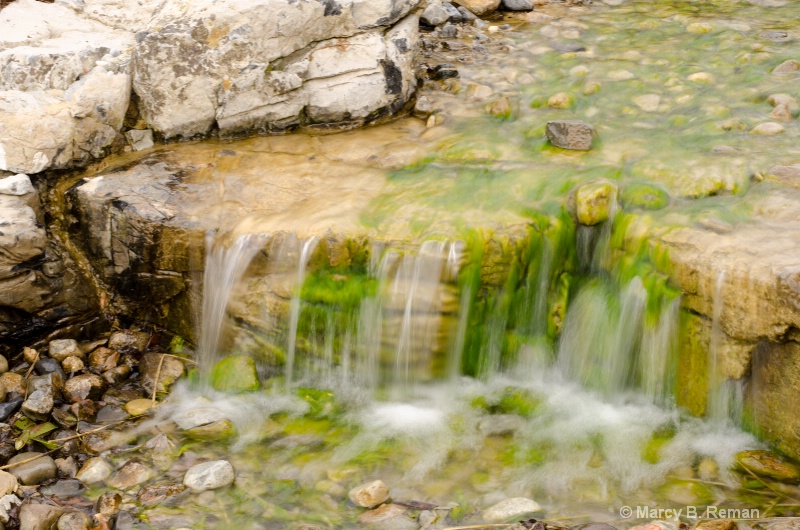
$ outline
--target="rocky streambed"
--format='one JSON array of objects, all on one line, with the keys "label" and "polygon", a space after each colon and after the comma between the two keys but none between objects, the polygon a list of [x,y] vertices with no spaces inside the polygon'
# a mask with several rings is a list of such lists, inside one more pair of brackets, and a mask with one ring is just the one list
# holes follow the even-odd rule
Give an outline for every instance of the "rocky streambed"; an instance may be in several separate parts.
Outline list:
[{"label": "rocky streambed", "polygon": [[[7,478],[9,527],[144,527],[439,528],[489,523],[553,529],[601,519],[623,528],[635,524],[616,517],[623,506],[710,506],[760,510],[754,521],[713,521],[713,527],[783,528],[795,523],[764,518],[795,513],[797,469],[727,422],[732,418],[786,455],[797,458],[798,280],[797,7],[782,1],[663,5],[634,0],[599,3],[515,2],[496,3],[343,2],[172,4],[143,3],[135,13],[114,2],[57,2],[52,6],[21,0],[0,11],[0,124],[3,211],[0,328],[11,370],[0,379],[6,388],[5,458],[62,444],[55,454],[29,462],[35,478]],[[225,249],[242,234],[262,234],[263,244],[231,298],[221,343],[230,363],[198,376],[179,336],[195,343],[209,230]],[[393,367],[406,329],[425,329],[424,355],[408,358],[429,400],[412,393],[399,402],[344,383],[365,335],[358,326],[370,310],[384,317],[380,367]],[[401,273],[433,255],[444,273],[421,282]],[[659,521],[637,510],[649,530],[670,530],[697,520]],[[459,371],[451,375],[450,337],[463,337]],[[188,366],[191,375],[163,405],[161,392]],[[374,127],[329,135],[312,129],[366,124]],[[136,321],[154,333],[107,333]],[[293,134],[233,140],[238,134],[297,131]],[[392,298],[381,293],[398,291],[423,282],[427,287]],[[379,265],[392,252],[402,256],[381,272]],[[360,487],[382,498],[360,503]],[[403,107],[411,115],[380,124]],[[286,374],[289,355],[297,355],[297,370]],[[285,389],[287,379],[315,386]],[[161,139],[207,139],[164,145]],[[714,418],[708,425],[684,412]]]}]

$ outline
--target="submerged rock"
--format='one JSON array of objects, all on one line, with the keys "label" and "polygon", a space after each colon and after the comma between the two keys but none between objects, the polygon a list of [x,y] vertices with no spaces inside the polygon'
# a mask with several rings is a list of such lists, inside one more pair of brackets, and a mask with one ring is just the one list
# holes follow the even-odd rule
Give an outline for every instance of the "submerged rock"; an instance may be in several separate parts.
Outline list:
[{"label": "submerged rock", "polygon": [[513,518],[542,511],[541,506],[533,500],[526,498],[518,497],[516,498],[509,498],[494,505],[483,512],[483,519],[490,522],[504,522]]},{"label": "submerged rock", "polygon": [[154,390],[158,393],[166,393],[173,383],[184,374],[185,368],[183,362],[169,355],[150,353],[143,356],[139,366],[139,370],[142,378],[142,386],[148,393],[152,393]]},{"label": "submerged rock", "polygon": [[375,526],[383,530],[415,530],[419,528],[419,524],[406,515],[406,508],[395,504],[384,504],[375,509],[369,511],[362,514],[358,517],[358,522],[365,525]]},{"label": "submerged rock", "polygon": [[218,391],[235,393],[255,391],[259,389],[260,385],[254,360],[250,357],[242,355],[232,355],[222,360],[215,365],[211,371],[210,380],[212,387]]},{"label": "submerged rock", "polygon": [[790,59],[783,62],[772,70],[772,74],[790,74],[795,72],[800,71],[800,62],[794,59]]},{"label": "submerged rock", "polygon": [[501,5],[502,9],[509,11],[532,11],[534,8],[534,3],[530,0],[502,0]]},{"label": "submerged rock", "polygon": [[87,460],[78,472],[76,478],[85,484],[90,485],[103,482],[114,472],[114,468],[108,461],[101,457],[94,457]]},{"label": "submerged rock", "polygon": [[389,497],[390,492],[388,487],[380,479],[372,482],[360,485],[350,490],[348,496],[351,501],[358,506],[366,508],[371,508],[379,505],[386,501]]},{"label": "submerged rock", "polygon": [[572,150],[587,150],[591,149],[595,131],[591,125],[585,122],[577,120],[559,120],[548,122],[546,126],[546,135],[551,144],[557,147]]},{"label": "submerged rock", "polygon": [[609,219],[615,207],[617,195],[618,191],[616,185],[608,181],[598,181],[581,186],[576,193],[576,205],[578,221],[582,224],[589,226],[596,225]]},{"label": "submerged rock", "polygon": [[227,460],[217,460],[196,465],[190,468],[186,473],[184,477],[183,484],[193,491],[198,492],[225,487],[233,483],[235,479],[235,474],[232,465]]},{"label": "submerged rock", "polygon": [[459,0],[458,3],[468,11],[479,17],[485,16],[497,10],[500,6],[502,0]]},{"label": "submerged rock", "polygon": [[736,461],[738,466],[757,475],[784,482],[796,482],[800,481],[800,468],[783,460],[777,455],[769,451],[763,450],[750,450],[741,452],[736,455]]}]

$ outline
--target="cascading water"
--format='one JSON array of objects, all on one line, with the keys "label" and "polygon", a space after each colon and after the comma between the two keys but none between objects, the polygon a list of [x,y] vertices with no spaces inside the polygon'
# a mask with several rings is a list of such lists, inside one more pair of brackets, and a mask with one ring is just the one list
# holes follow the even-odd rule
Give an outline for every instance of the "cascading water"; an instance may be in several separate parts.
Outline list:
[{"label": "cascading water", "polygon": [[249,234],[237,237],[232,243],[226,245],[213,231],[206,234],[206,256],[203,280],[203,292],[198,334],[199,339],[197,360],[202,372],[207,373],[221,355],[220,347],[223,334],[226,312],[235,288],[253,259],[265,244],[266,236],[259,234]]},{"label": "cascading water", "polygon": [[312,237],[303,244],[300,254],[297,269],[297,281],[295,291],[290,303],[289,332],[286,361],[285,377],[286,381],[286,387],[290,388],[293,380],[294,372],[296,343],[297,337],[297,328],[299,319],[301,302],[300,293],[305,279],[308,260],[318,244],[318,238]]}]

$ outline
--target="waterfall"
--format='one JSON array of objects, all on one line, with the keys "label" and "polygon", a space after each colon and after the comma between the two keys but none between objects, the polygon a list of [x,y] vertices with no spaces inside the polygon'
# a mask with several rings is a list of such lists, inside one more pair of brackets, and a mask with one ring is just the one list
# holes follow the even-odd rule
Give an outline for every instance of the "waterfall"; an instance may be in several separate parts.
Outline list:
[{"label": "waterfall", "polygon": [[287,389],[291,387],[294,373],[297,333],[297,329],[299,321],[301,301],[301,291],[306,275],[306,269],[308,261],[311,255],[316,248],[318,241],[317,237],[312,237],[303,244],[297,267],[296,285],[295,290],[290,302],[289,332],[287,348],[285,374],[285,384]]},{"label": "waterfall", "polygon": [[230,245],[225,245],[213,231],[206,234],[206,255],[203,279],[203,290],[201,314],[199,319],[200,327],[198,331],[199,342],[198,349],[198,362],[202,372],[207,373],[222,354],[220,350],[226,312],[233,292],[255,255],[264,247],[266,236],[259,234],[249,234],[237,237]]},{"label": "waterfall", "polygon": [[716,422],[722,422],[733,421],[735,425],[741,422],[743,396],[743,383],[726,378],[720,371],[720,365],[723,354],[722,350],[725,333],[720,325],[725,302],[725,290],[726,270],[718,271],[713,297],[713,308],[708,357],[708,380],[707,417]]}]

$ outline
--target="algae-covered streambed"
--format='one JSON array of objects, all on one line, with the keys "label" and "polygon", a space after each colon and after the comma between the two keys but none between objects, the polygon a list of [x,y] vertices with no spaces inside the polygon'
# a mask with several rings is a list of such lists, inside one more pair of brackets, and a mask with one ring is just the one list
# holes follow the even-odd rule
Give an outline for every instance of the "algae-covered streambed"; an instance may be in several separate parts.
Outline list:
[{"label": "algae-covered streambed", "polygon": [[[702,230],[707,237],[735,237],[740,226],[780,231],[800,217],[797,177],[769,169],[799,161],[798,72],[782,63],[799,58],[800,5],[789,2],[657,2],[631,0],[586,6],[547,4],[528,14],[496,15],[484,33],[465,25],[457,39],[424,34],[419,61],[431,65],[451,61],[461,76],[424,84],[416,117],[334,136],[303,133],[230,142],[211,141],[161,146],[147,152],[111,160],[64,189],[74,222],[64,229],[72,239],[87,238],[86,254],[109,289],[122,289],[110,273],[123,249],[156,262],[125,277],[125,296],[156,300],[177,277],[189,277],[190,262],[205,250],[205,279],[141,307],[138,315],[196,339],[200,371],[176,388],[145,425],[167,432],[159,443],[118,448],[111,456],[121,461],[133,454],[165,472],[155,483],[173,481],[199,459],[229,459],[237,472],[234,486],[198,494],[184,492],[137,509],[143,522],[156,527],[227,528],[361,528],[367,524],[346,496],[351,487],[380,478],[407,513],[391,521],[398,528],[420,528],[424,517],[439,517],[431,528],[481,521],[480,511],[511,496],[535,499],[547,519],[574,522],[609,520],[626,526],[622,506],[743,508],[760,510],[758,517],[796,513],[800,488],[734,466],[738,452],[762,447],[758,401],[746,380],[757,368],[742,351],[758,342],[798,341],[790,320],[763,333],[751,333],[726,311],[760,284],[726,284],[738,268],[700,272],[675,262],[662,240],[683,228]],[[589,152],[554,148],[545,137],[545,123],[561,119],[589,121],[598,133]],[[222,394],[203,382],[219,360],[232,353],[254,359],[260,381],[237,382],[235,372],[224,383],[248,392]],[[212,427],[176,429],[169,421],[191,409],[214,409]],[[86,226],[109,210],[114,220],[100,238],[86,232]],[[202,319],[190,319],[199,284],[206,284]],[[154,433],[140,429],[142,444]]]}]

